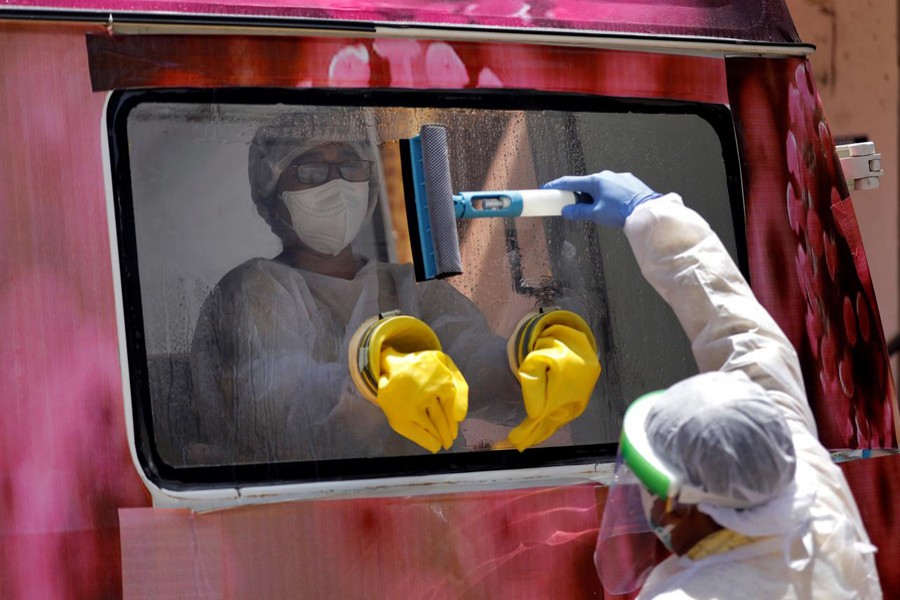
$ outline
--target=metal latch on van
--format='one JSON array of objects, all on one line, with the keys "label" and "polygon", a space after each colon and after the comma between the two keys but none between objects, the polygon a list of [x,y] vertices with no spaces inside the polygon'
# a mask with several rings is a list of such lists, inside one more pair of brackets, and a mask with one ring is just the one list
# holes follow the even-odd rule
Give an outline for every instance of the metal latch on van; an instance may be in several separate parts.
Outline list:
[{"label": "metal latch on van", "polygon": [[881,178],[884,173],[881,164],[881,154],[875,152],[875,142],[862,142],[835,146],[837,151],[848,187],[851,191],[856,190],[866,190],[879,188]]}]

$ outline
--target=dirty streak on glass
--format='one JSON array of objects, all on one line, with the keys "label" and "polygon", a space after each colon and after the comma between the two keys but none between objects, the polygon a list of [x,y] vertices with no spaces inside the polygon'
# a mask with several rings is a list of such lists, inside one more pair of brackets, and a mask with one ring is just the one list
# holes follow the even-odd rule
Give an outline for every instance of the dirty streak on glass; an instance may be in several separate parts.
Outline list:
[{"label": "dirty streak on glass", "polygon": [[[602,373],[585,414],[544,442],[543,447],[615,443],[626,403],[643,393],[666,386],[696,371],[688,343],[670,311],[642,279],[622,233],[555,217],[459,221],[458,226],[464,274],[446,280],[414,283],[396,140],[414,136],[425,123],[447,126],[454,191],[533,188],[558,176],[604,170],[631,171],[659,191],[674,190],[709,221],[735,255],[735,241],[721,145],[711,125],[696,115],[423,108],[147,103],[136,106],[127,122],[138,261],[155,440],[163,460],[174,467],[390,456],[427,453],[391,430],[380,410],[357,393],[348,375],[348,340],[365,319],[394,308],[421,318],[430,324],[470,385],[469,412],[451,452],[489,450],[525,417],[520,390],[506,361],[506,341],[524,314],[542,307],[561,307],[577,312],[590,324],[598,342]],[[278,201],[283,174],[325,143],[373,162],[370,184],[355,187],[367,209],[348,260],[297,261],[287,250],[294,214]]]}]

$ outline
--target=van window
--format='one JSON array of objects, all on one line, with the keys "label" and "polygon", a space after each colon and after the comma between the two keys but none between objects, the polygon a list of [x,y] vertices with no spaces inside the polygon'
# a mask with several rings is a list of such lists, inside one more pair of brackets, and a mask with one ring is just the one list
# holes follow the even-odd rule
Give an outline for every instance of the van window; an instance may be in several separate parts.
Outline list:
[{"label": "van window", "polygon": [[[424,124],[446,127],[453,191],[532,189],[559,176],[608,170],[633,172],[659,192],[674,191],[709,221],[739,264],[743,264],[743,213],[730,115],[725,107],[574,96],[495,93],[439,95],[405,92],[230,91],[163,90],[114,93],[108,115],[134,428],[138,450],[149,476],[184,486],[254,482],[322,480],[551,465],[614,459],[623,410],[632,399],[696,372],[688,343],[672,313],[642,279],[623,233],[556,217],[461,219],[457,223],[463,274],[426,282],[415,281],[399,142],[416,135]],[[367,319],[395,309],[429,323],[469,384],[469,410],[453,448],[433,455],[391,430],[381,410],[358,393],[349,375],[351,337]],[[602,373],[585,412],[545,442],[521,453],[509,448],[505,435],[525,417],[521,391],[507,361],[507,341],[525,314],[550,307],[570,309],[585,319],[596,337]],[[316,252],[298,253],[296,239]]]}]

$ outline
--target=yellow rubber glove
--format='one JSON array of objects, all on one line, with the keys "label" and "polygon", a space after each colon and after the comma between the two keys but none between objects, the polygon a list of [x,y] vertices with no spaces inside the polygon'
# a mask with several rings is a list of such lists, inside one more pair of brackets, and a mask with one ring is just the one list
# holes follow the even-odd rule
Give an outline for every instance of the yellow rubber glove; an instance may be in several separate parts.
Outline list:
[{"label": "yellow rubber glove", "polygon": [[427,324],[413,317],[395,314],[371,319],[364,323],[351,339],[349,350],[351,378],[364,396],[382,409],[394,431],[432,452],[450,448],[458,434],[458,424],[466,417],[468,404],[468,385],[453,361],[442,352],[439,340]]},{"label": "yellow rubber glove", "polygon": [[381,372],[378,383],[377,404],[381,407],[394,431],[434,453],[442,448],[449,449],[458,435],[458,425],[467,415],[468,386],[462,375],[449,356],[438,350],[430,350],[408,353],[398,352],[389,347],[382,347]]},{"label": "yellow rubber glove", "polygon": [[[601,371],[595,339],[587,324],[577,315],[568,311],[558,310],[541,314],[530,335],[516,341],[520,347],[515,351],[522,357],[514,371],[521,385],[527,416],[508,436],[509,442],[520,451],[545,441],[562,426],[581,415],[585,409]],[[523,321],[524,328],[530,324]]]}]

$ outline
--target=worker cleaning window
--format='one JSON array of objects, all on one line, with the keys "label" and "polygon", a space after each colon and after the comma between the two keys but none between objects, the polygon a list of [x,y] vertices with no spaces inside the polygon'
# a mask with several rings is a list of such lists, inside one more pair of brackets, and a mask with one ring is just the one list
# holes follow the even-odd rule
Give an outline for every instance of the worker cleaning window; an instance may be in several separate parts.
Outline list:
[{"label": "worker cleaning window", "polygon": [[593,201],[563,208],[563,217],[624,231],[642,275],[671,307],[692,343],[692,350],[701,373],[639,397],[628,407],[623,424],[615,477],[604,508],[595,557],[598,574],[606,591],[614,595],[637,593],[637,598],[882,598],[874,557],[875,553],[844,475],[818,440],[797,354],[791,342],[757,299],[714,231],[677,193],[658,193],[632,174],[604,171],[586,176],[567,176],[548,183],[546,187],[587,194]]},{"label": "worker cleaning window", "polygon": [[626,404],[640,392],[695,373],[688,344],[667,308],[627,265],[626,242],[554,215],[458,218],[452,226],[459,243],[459,273],[439,279],[418,277],[415,245],[423,233],[410,226],[412,193],[402,174],[404,143],[428,125],[443,127],[453,191],[526,190],[566,172],[588,172],[602,165],[642,161],[651,180],[693,191],[697,207],[714,225],[737,261],[740,209],[728,184],[730,143],[704,111],[640,106],[599,110],[503,106],[404,106],[395,94],[363,107],[332,95],[324,101],[253,103],[158,93],[133,103],[127,114],[128,201],[135,243],[131,258],[140,278],[141,329],[146,358],[145,404],[158,462],[178,470],[280,464],[316,464],[314,478],[388,461],[375,470],[384,475],[401,457],[431,457],[426,465],[441,465],[442,455],[462,456],[452,464],[490,465],[490,456],[557,457],[564,451],[613,454]]}]

